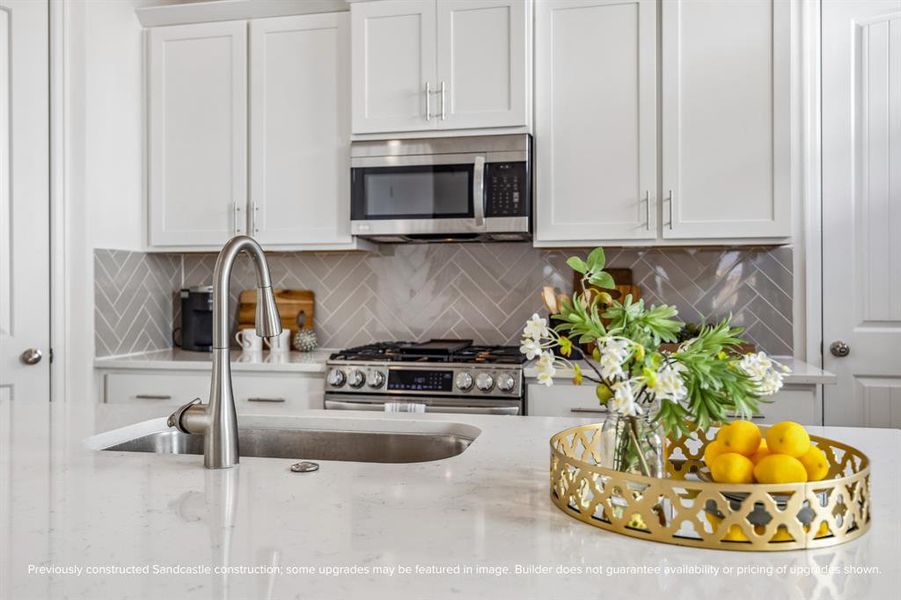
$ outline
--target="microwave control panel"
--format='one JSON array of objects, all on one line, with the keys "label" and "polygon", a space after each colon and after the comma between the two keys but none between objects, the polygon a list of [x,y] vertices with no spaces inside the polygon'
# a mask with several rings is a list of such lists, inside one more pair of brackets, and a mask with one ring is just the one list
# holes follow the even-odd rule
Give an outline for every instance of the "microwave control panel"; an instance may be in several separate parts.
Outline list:
[{"label": "microwave control panel", "polygon": [[516,217],[529,215],[530,199],[530,175],[528,171],[526,162],[508,162],[504,163],[487,163],[485,167],[486,217]]}]

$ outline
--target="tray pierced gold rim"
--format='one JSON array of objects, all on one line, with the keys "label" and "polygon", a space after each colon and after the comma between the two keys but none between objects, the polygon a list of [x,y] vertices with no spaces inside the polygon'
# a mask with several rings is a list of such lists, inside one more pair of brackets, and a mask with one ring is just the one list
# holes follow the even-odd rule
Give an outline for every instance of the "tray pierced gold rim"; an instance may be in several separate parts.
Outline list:
[{"label": "tray pierced gold rim", "polygon": [[551,501],[570,516],[593,526],[637,538],[678,545],[744,551],[780,551],[831,546],[847,542],[865,533],[870,525],[869,458],[852,446],[820,436],[811,436],[811,440],[826,453],[832,465],[826,479],[814,482],[781,484],[726,484],[684,479],[683,475],[700,466],[704,445],[713,439],[714,431],[698,432],[669,442],[667,466],[669,478],[655,478],[621,472],[601,466],[599,446],[602,424],[590,424],[570,428],[551,436]]}]

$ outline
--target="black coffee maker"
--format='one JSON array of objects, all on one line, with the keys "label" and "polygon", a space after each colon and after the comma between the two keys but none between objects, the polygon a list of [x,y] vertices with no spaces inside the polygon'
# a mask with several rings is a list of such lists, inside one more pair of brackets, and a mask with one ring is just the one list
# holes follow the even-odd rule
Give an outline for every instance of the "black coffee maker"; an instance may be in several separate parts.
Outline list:
[{"label": "black coffee maker", "polygon": [[180,290],[181,320],[181,326],[176,328],[174,337],[177,345],[186,350],[211,352],[212,346],[212,338],[213,286],[197,286]]}]

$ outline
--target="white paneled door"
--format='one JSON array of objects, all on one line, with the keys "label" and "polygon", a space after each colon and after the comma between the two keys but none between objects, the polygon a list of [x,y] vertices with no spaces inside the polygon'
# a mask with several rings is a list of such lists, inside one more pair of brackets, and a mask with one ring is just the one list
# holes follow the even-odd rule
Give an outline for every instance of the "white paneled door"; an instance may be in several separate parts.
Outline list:
[{"label": "white paneled door", "polygon": [[437,5],[438,66],[437,79],[437,91],[439,127],[447,129],[513,126],[527,126],[526,88],[528,63],[527,54],[531,3],[520,0],[441,0]]},{"label": "white paneled door", "polygon": [[149,240],[150,246],[220,246],[235,234],[246,233],[247,91],[247,49],[246,22],[205,23],[153,28],[148,33],[149,74],[149,175],[148,180]]},{"label": "white paneled door", "polygon": [[686,239],[786,237],[791,234],[790,170],[791,132],[790,70],[791,4],[788,0],[668,0],[661,3],[662,149],[663,238]]},{"label": "white paneled door", "polygon": [[407,0],[383,0],[352,7],[351,15],[353,32],[352,47],[354,86],[352,103],[354,133],[420,130],[437,127],[436,70],[436,52],[435,3],[431,1]]},{"label": "white paneled door", "polygon": [[822,69],[823,307],[824,367],[840,376],[837,386],[824,386],[825,425],[901,427],[901,225],[901,1],[875,1],[824,1],[822,7],[823,64]]},{"label": "white paneled door", "polygon": [[656,26],[657,4],[652,0],[544,0],[536,6],[536,174],[536,242],[592,243],[598,239],[611,240],[656,239],[657,233],[655,194],[657,189]]},{"label": "white paneled door", "polygon": [[7,400],[30,402],[49,400],[49,189],[48,140],[49,135],[48,48],[48,3],[31,0],[0,0],[0,406]]},{"label": "white paneled door", "polygon": [[349,15],[345,12],[253,20],[250,24],[250,95],[251,149],[250,161],[251,185],[250,221],[253,236],[263,244],[351,244],[349,173],[350,104]]}]

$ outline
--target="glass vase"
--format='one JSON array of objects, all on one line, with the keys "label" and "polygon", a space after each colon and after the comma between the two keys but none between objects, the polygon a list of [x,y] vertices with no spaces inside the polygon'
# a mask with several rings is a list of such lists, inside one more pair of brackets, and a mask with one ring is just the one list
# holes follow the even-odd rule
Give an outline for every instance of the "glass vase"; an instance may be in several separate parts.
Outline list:
[{"label": "glass vase", "polygon": [[602,426],[601,466],[614,470],[652,477],[664,477],[665,439],[662,428],[658,423],[653,422],[647,414],[633,416],[609,413]]}]

